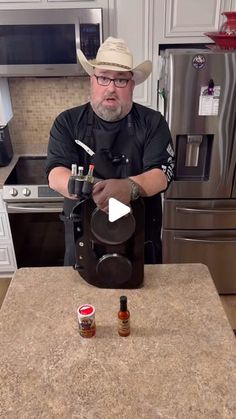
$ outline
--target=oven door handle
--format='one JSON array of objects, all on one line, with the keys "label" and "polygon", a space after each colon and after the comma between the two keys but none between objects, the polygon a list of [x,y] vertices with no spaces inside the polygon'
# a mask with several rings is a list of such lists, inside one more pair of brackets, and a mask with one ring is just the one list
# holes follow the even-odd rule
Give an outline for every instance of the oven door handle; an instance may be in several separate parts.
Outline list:
[{"label": "oven door handle", "polygon": [[31,205],[25,206],[21,206],[16,204],[14,205],[10,204],[12,205],[7,205],[7,208],[8,212],[15,213],[49,213],[58,212],[58,213],[62,211],[62,207],[60,206],[46,206],[48,205],[38,206]]}]

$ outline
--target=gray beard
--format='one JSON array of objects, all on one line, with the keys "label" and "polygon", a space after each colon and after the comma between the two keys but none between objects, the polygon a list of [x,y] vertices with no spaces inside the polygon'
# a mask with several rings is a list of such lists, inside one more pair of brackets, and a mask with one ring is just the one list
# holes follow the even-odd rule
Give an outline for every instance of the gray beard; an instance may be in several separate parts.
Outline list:
[{"label": "gray beard", "polygon": [[123,118],[122,113],[122,109],[120,105],[119,105],[117,109],[111,110],[113,109],[107,109],[102,106],[103,105],[94,106],[94,105],[91,101],[91,105],[92,107],[94,112],[102,119],[109,122],[118,121],[118,120]]}]

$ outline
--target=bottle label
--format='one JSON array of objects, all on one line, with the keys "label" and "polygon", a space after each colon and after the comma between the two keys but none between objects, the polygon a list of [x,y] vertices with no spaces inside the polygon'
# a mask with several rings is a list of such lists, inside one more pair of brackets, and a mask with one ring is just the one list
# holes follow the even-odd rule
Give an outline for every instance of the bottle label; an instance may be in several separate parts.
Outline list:
[{"label": "bottle label", "polygon": [[96,331],[95,316],[95,309],[92,305],[88,304],[84,304],[78,308],[77,312],[79,328],[79,332],[81,336],[85,338],[89,338],[95,335]]},{"label": "bottle label", "polygon": [[118,328],[119,332],[124,333],[126,333],[130,331],[130,320],[129,318],[127,319],[118,319]]},{"label": "bottle label", "polygon": [[96,319],[92,318],[87,317],[89,318],[84,318],[79,320],[79,332],[81,336],[85,338],[89,338],[95,335],[96,331],[96,327],[95,320]]}]

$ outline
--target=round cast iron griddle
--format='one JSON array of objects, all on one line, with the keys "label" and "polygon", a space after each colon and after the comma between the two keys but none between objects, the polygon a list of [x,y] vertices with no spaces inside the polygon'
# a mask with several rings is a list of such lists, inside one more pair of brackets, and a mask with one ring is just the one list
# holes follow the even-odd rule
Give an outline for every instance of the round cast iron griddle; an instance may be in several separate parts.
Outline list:
[{"label": "round cast iron griddle", "polygon": [[93,212],[91,218],[91,230],[95,237],[100,241],[107,244],[120,244],[128,240],[134,233],[136,224],[133,215],[129,213],[121,218],[111,223],[108,218],[108,214],[96,208]]},{"label": "round cast iron griddle", "polygon": [[96,267],[96,270],[99,276],[102,280],[103,284],[112,288],[118,287],[123,285],[122,284],[127,282],[131,278],[132,272],[132,264],[129,259],[124,256],[120,255],[116,253],[111,253],[113,254],[108,254],[104,255],[100,258]]}]

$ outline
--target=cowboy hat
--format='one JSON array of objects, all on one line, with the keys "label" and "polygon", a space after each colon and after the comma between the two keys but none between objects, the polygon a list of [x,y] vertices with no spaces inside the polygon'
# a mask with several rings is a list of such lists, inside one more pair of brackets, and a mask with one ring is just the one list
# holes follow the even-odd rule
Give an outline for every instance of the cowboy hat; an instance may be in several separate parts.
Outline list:
[{"label": "cowboy hat", "polygon": [[145,81],[151,73],[152,69],[152,65],[151,61],[147,60],[135,67],[133,67],[133,57],[129,49],[125,43],[123,39],[108,37],[100,47],[97,52],[96,59],[88,61],[83,53],[80,49],[77,52],[79,60],[81,64],[87,73],[91,76],[94,74],[94,69],[96,68],[104,70],[120,71],[131,71],[136,85],[141,83]]}]

